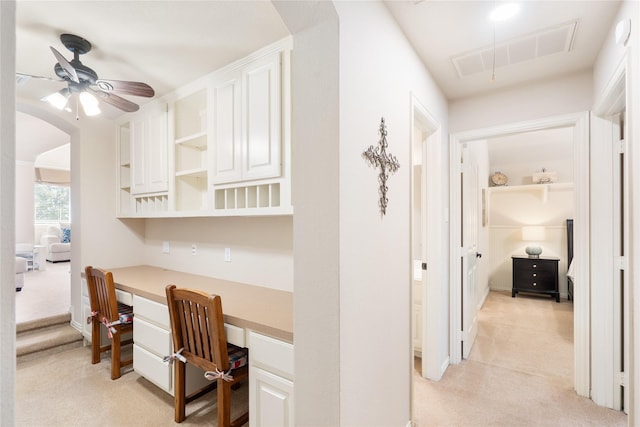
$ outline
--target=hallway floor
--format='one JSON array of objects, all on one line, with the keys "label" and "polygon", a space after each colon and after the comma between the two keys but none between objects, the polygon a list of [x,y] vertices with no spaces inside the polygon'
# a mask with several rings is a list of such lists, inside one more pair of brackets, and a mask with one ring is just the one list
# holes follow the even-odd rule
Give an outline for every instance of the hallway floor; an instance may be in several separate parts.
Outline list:
[{"label": "hallway floor", "polygon": [[441,380],[437,382],[424,379],[420,374],[420,359],[416,358],[416,369],[414,373],[414,418],[417,427],[440,426],[627,426],[627,416],[621,412],[597,406],[591,400],[577,396],[573,388],[573,319],[572,304],[564,300],[557,304],[551,298],[520,294],[515,299],[507,292],[491,292],[479,314],[478,338],[468,358],[458,365],[449,366]]}]

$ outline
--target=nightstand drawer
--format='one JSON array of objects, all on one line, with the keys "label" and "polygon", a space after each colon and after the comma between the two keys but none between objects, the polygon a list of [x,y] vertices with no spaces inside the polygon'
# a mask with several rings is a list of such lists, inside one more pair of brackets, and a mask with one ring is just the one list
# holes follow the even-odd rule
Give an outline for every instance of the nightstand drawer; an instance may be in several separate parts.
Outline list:
[{"label": "nightstand drawer", "polygon": [[514,279],[519,282],[522,281],[553,281],[554,279],[555,272],[551,271],[540,271],[520,270],[516,269],[514,272]]},{"label": "nightstand drawer", "polygon": [[552,280],[543,280],[532,278],[526,278],[516,282],[516,289],[523,291],[529,290],[533,292],[546,291],[555,291],[555,282]]},{"label": "nightstand drawer", "polygon": [[548,262],[548,260],[532,259],[514,259],[514,268],[520,271],[536,273],[537,272],[545,272],[552,273],[556,270],[555,266],[555,262]]}]

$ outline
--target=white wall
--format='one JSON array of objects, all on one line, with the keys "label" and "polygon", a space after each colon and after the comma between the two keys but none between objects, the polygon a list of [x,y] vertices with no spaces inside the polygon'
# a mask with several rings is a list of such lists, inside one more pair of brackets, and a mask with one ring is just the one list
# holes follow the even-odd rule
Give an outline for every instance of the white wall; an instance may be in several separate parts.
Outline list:
[{"label": "white wall", "polygon": [[0,5],[0,225],[0,241],[2,245],[0,249],[0,392],[0,425],[15,425],[15,378],[16,372],[15,333],[15,246],[15,143],[15,52],[16,48],[15,25],[16,1],[2,1]]},{"label": "white wall", "polygon": [[[410,226],[411,124],[410,97],[412,92],[444,128],[438,163],[446,164],[447,106],[446,101],[387,10],[381,2],[335,2],[340,20],[340,335],[341,425],[405,425],[410,418],[411,350],[410,322],[411,248]],[[387,125],[388,152],[398,157],[400,168],[388,181],[388,204],[386,216],[381,217],[378,207],[378,171],[368,167],[362,157],[364,151],[379,141],[378,128],[382,115]],[[436,197],[431,209],[440,211],[442,206]],[[431,326],[447,334],[447,324]],[[445,279],[432,284],[447,289],[447,283]]]},{"label": "white wall", "polygon": [[297,426],[330,427],[340,425],[341,401],[340,295],[339,200],[339,129],[340,123],[338,18],[332,2],[300,2],[278,1],[274,4],[293,36],[292,87],[292,170],[294,269],[294,284],[295,404],[295,422]]},{"label": "white wall", "polygon": [[[197,274],[293,292],[293,221],[291,216],[273,217],[187,218],[179,219],[149,219],[145,220],[143,262],[147,264]],[[162,254],[162,241],[168,241],[170,245],[170,254]],[[224,248],[231,248],[231,262],[224,262]],[[192,255],[192,244],[198,249],[196,255]]]},{"label": "white wall", "polygon": [[16,161],[16,167],[15,171],[16,181],[16,196],[15,213],[16,243],[36,243],[34,235],[34,190],[35,172],[33,162],[21,161]]},{"label": "white wall", "polygon": [[592,75],[590,71],[580,73],[562,78],[525,85],[485,95],[465,99],[452,102],[449,106],[450,128],[451,134],[467,130],[480,129],[502,124],[507,124],[591,110],[593,97]]}]

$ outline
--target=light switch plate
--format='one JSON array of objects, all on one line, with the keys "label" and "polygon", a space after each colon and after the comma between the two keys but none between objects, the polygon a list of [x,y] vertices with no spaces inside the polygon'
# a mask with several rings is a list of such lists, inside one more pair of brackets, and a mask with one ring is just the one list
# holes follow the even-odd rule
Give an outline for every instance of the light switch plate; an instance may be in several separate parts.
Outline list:
[{"label": "light switch plate", "polygon": [[170,246],[168,241],[163,241],[162,246],[162,253],[167,254],[169,254],[170,250]]}]

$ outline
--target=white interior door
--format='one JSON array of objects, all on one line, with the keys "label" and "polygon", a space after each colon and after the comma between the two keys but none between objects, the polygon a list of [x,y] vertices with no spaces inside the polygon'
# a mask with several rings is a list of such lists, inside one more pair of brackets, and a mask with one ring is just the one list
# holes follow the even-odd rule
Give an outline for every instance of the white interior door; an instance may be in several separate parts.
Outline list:
[{"label": "white interior door", "polygon": [[477,261],[480,255],[478,251],[478,223],[479,213],[478,202],[479,198],[478,173],[478,166],[476,160],[468,148],[464,147],[462,152],[461,201],[462,212],[461,235],[461,256],[462,280],[461,286],[462,304],[461,310],[462,340],[462,357],[467,359],[477,334],[477,297],[476,293],[477,287]]}]

